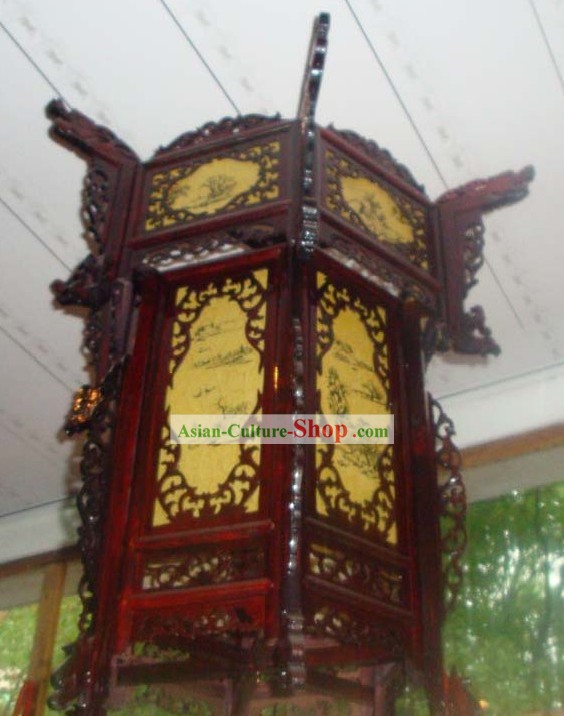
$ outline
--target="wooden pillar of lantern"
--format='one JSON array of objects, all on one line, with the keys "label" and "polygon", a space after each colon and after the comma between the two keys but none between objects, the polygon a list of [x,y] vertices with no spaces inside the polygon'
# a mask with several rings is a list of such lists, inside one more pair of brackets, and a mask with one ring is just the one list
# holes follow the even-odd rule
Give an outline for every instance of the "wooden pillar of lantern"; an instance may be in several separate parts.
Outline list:
[{"label": "wooden pillar of lantern", "polygon": [[[251,115],[209,124],[179,137],[144,163],[109,131],[56,101],[48,106],[53,138],[77,152],[89,165],[83,193],[83,214],[90,253],[66,281],[53,284],[58,303],[88,308],[85,342],[94,380],[78,392],[66,430],[86,432],[78,507],[82,518],[79,539],[84,565],[80,635],[55,679],[54,705],[71,713],[99,714],[124,699],[138,684],[159,685],[162,700],[170,705],[181,684],[187,697],[215,712],[258,712],[273,700],[321,693],[345,698],[363,713],[393,713],[394,689],[407,671],[421,676],[434,714],[463,713],[462,699],[443,673],[440,633],[445,601],[461,580],[456,561],[464,541],[464,496],[450,422],[429,399],[424,388],[424,365],[436,349],[485,354],[497,352],[479,307],[465,312],[463,302],[482,260],[482,212],[524,197],[533,172],[529,169],[470,184],[431,202],[409,171],[373,142],[350,132],[318,128],[313,116],[327,47],[328,15],[315,22],[297,120]],[[340,413],[395,414],[394,445],[179,445],[169,442],[169,416],[174,413]],[[437,487],[437,461],[451,472],[446,487]],[[447,520],[447,540],[439,532],[441,514]],[[455,557],[442,565],[445,545]]]}]

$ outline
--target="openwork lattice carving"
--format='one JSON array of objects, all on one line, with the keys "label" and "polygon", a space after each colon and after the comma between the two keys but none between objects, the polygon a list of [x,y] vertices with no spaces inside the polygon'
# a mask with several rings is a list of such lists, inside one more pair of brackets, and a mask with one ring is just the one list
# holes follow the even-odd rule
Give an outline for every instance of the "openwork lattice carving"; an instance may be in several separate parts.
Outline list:
[{"label": "openwork lattice carving", "polygon": [[107,505],[115,416],[121,378],[122,367],[118,365],[109,371],[97,390],[99,399],[87,423],[88,430],[80,467],[83,482],[76,501],[81,521],[78,531],[78,544],[82,559],[83,573],[79,581],[78,592],[82,607],[78,622],[79,636],[75,643],[65,648],[67,658],[51,678],[57,692],[48,699],[53,708],[62,709],[83,699],[89,687],[90,671],[92,658],[93,638],[96,628],[96,619],[98,591],[98,570],[104,537],[106,509]]},{"label": "openwork lattice carving", "polygon": [[378,565],[374,558],[360,557],[356,554],[348,554],[341,550],[327,547],[313,543],[308,550],[308,556],[309,570],[312,575],[363,594],[371,596],[383,601],[398,605],[402,604],[405,598],[404,591],[405,585],[402,573],[391,567]]},{"label": "openwork lattice carving", "polygon": [[223,606],[203,605],[196,616],[187,617],[179,613],[165,614],[148,614],[140,615],[136,620],[133,628],[136,640],[140,642],[177,644],[181,646],[183,642],[189,641],[200,635],[211,636],[231,632],[243,633],[255,631],[258,627],[255,614],[243,606]]},{"label": "openwork lattice carving", "polygon": [[447,481],[440,487],[441,509],[442,544],[444,558],[443,567],[443,578],[445,593],[445,604],[447,612],[454,607],[463,581],[463,570],[462,561],[467,541],[465,522],[466,516],[466,494],[461,472],[461,455],[451,439],[455,432],[453,421],[444,412],[437,400],[431,400],[437,445],[437,460],[439,467],[446,471],[448,476]]},{"label": "openwork lattice carving", "polygon": [[257,114],[250,114],[233,118],[227,117],[217,122],[208,122],[196,130],[183,133],[168,145],[160,147],[155,154],[155,158],[167,154],[193,148],[203,143],[225,137],[235,137],[244,132],[267,127],[271,125],[276,125],[280,120],[280,113],[269,117]]},{"label": "openwork lattice carving", "polygon": [[[271,142],[243,149],[230,151],[212,159],[204,157],[189,164],[165,171],[155,172],[152,176],[144,225],[144,231],[152,231],[186,223],[222,212],[231,211],[241,207],[254,205],[276,199],[279,195],[279,175],[280,141]],[[242,174],[244,168],[250,171]]]},{"label": "openwork lattice carving", "polygon": [[265,553],[262,547],[248,547],[232,548],[224,547],[195,550],[187,554],[168,557],[148,559],[143,568],[142,577],[142,588],[146,590],[154,590],[183,588],[251,579],[263,576],[265,568]]},{"label": "openwork lattice carving", "polygon": [[77,505],[81,520],[79,531],[79,546],[83,561],[84,571],[79,584],[79,593],[83,606],[79,624],[79,632],[91,632],[94,628],[94,620],[96,600],[97,569],[103,540],[112,442],[115,417],[115,410],[121,375],[121,365],[111,369],[99,387],[101,398],[98,402],[89,422],[87,438],[83,448],[83,455],[80,467],[83,483],[77,497]]},{"label": "openwork lattice carving", "polygon": [[368,280],[384,289],[388,293],[403,300],[414,300],[429,309],[435,310],[436,300],[432,292],[405,274],[393,270],[385,264],[382,258],[365,249],[359,244],[337,233],[331,233],[320,241],[326,252],[348,268],[354,270]]},{"label": "openwork lattice carving", "polygon": [[[359,166],[332,151],[326,151],[326,162],[327,190],[325,201],[327,208],[336,213],[352,224],[374,235],[382,242],[414,264],[425,270],[429,270],[429,256],[426,242],[427,224],[425,208],[414,201],[385,184]],[[354,199],[347,200],[344,184],[351,180],[365,183],[362,195],[355,192]],[[389,206],[385,207],[380,203],[384,196]]]},{"label": "openwork lattice carving", "polygon": [[84,329],[83,336],[82,352],[87,361],[88,365],[93,366],[97,365],[100,357],[100,350],[103,332],[103,312],[100,310],[96,311],[91,311],[87,317]]},{"label": "openwork lattice carving", "polygon": [[204,519],[217,517],[228,511],[234,519],[246,515],[247,505],[259,486],[259,447],[240,445],[237,461],[228,474],[213,491],[205,492],[199,490],[189,482],[189,478],[179,468],[180,457],[182,445],[169,442],[170,430],[166,425],[162,432],[160,469],[157,486],[158,490],[157,498],[160,505],[165,512],[170,522],[181,516],[196,519]]},{"label": "openwork lattice carving", "polygon": [[113,189],[108,173],[104,167],[97,163],[92,163],[89,167],[84,180],[82,199],[81,214],[85,230],[85,237],[89,245],[95,247],[101,252],[104,247],[108,210]]},{"label": "openwork lattice carving", "polygon": [[226,254],[247,252],[260,247],[265,247],[283,240],[282,236],[275,233],[273,226],[266,224],[255,224],[231,229],[219,233],[184,241],[180,241],[162,248],[149,251],[143,256],[142,265],[153,267],[163,272],[184,265],[194,265],[200,262],[221,258]]},{"label": "openwork lattice carving", "polygon": [[402,651],[401,641],[398,634],[394,631],[364,620],[344,609],[327,605],[315,609],[308,619],[306,628],[308,632],[320,636],[324,636],[332,638],[343,644],[352,644],[363,646],[381,647],[386,650],[389,655],[400,655]]},{"label": "openwork lattice carving", "polygon": [[463,234],[463,251],[464,273],[464,296],[466,297],[471,288],[476,285],[478,281],[476,276],[479,269],[483,266],[485,259],[483,252],[485,243],[484,238],[484,226],[482,221],[479,220],[467,226]]}]

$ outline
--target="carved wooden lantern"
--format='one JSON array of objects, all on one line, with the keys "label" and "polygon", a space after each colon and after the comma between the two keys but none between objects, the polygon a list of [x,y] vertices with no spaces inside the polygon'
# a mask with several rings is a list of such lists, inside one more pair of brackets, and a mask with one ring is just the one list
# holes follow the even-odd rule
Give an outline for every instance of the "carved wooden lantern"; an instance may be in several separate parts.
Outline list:
[{"label": "carved wooden lantern", "polygon": [[[443,673],[440,630],[446,604],[461,579],[457,561],[464,541],[464,494],[449,420],[434,408],[424,389],[424,365],[436,350],[485,354],[498,352],[479,307],[464,311],[463,301],[483,260],[482,213],[523,198],[533,174],[529,168],[473,183],[431,202],[409,171],[373,142],[353,133],[316,127],[314,113],[326,48],[328,15],[315,22],[297,120],[252,115],[222,120],[181,136],[144,163],[110,132],[57,101],[48,105],[53,137],[88,161],[82,211],[91,252],[67,281],[53,284],[59,304],[87,307],[86,345],[95,380],[78,392],[66,430],[87,430],[82,467],[80,547],[84,564],[80,637],[56,678],[55,706],[71,713],[101,714],[139,684],[184,685],[185,693],[206,702],[212,711],[258,712],[274,700],[312,694],[341,695],[366,713],[391,713],[395,684],[406,671],[422,678],[434,713],[454,713],[455,689]],[[168,417],[172,413],[394,413],[394,445],[179,445],[169,442]],[[450,480],[439,489],[436,462],[449,470]],[[439,533],[440,515],[446,518],[446,534]]]}]

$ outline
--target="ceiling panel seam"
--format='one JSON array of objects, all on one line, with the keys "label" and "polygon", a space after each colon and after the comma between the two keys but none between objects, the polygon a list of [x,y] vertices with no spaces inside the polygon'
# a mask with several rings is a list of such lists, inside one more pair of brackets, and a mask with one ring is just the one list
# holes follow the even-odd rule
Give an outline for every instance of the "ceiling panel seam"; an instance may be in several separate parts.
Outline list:
[{"label": "ceiling panel seam", "polygon": [[564,361],[559,361],[531,370],[501,378],[472,387],[466,388],[449,393],[445,393],[441,395],[437,396],[437,400],[441,401],[445,399],[454,397],[486,389],[517,380],[539,374],[564,366]]},{"label": "ceiling panel seam", "polygon": [[564,76],[559,66],[551,44],[538,11],[533,0],[528,0],[529,5],[536,21],[537,26],[542,38],[543,43],[546,49],[557,77],[562,94],[564,97]]},{"label": "ceiling panel seam", "polygon": [[[394,82],[383,61],[377,51],[359,17],[349,0],[344,0],[354,20],[365,40],[372,54],[402,109],[441,182],[445,190],[449,190],[451,188],[440,168],[440,167],[416,122],[401,94]],[[496,271],[486,256],[485,256],[485,263],[501,293],[521,329],[524,329],[524,324],[516,308],[504,287]]]},{"label": "ceiling panel seam", "polygon": [[237,115],[241,116],[241,111],[224,86],[208,62],[190,37],[187,32],[169,6],[164,0],[159,0],[160,3],[172,20],[204,66],[225,97],[234,109]]},{"label": "ceiling panel seam", "polygon": [[59,498],[55,499],[16,510],[11,512],[0,514],[0,520],[9,517],[34,510],[51,505],[68,502],[70,503],[73,499],[73,496],[66,496]]},{"label": "ceiling panel seam", "polygon": [[449,189],[449,185],[431,151],[401,95],[372,42],[369,37],[357,14],[351,4],[349,0],[344,0],[353,18],[365,40],[369,48],[371,53],[376,61],[410,124],[441,182],[446,191]]},{"label": "ceiling panel seam", "polygon": [[73,388],[58,376],[47,366],[31,351],[23,344],[14,337],[5,327],[0,325],[0,331],[6,335],[13,343],[25,353],[38,365],[64,388],[72,393],[75,392]]},{"label": "ceiling panel seam", "polygon": [[42,78],[55,93],[62,100],[70,107],[70,105],[62,93],[54,83],[35,61],[32,57],[8,29],[3,22],[0,21],[0,26],[9,38]]},{"label": "ceiling panel seam", "polygon": [[38,241],[64,268],[70,272],[72,271],[72,267],[65,262],[48,244],[21,216],[13,207],[0,196],[0,202],[13,217]]},{"label": "ceiling panel seam", "polygon": [[[57,455],[54,450],[54,448],[39,444],[39,439],[33,435],[28,436],[20,432],[11,425],[7,425],[5,421],[0,416],[0,430],[3,430],[20,441],[27,448],[31,448],[38,455],[45,459],[47,459],[55,466],[60,468],[61,466]],[[11,423],[15,423],[13,416],[8,415],[3,409],[1,413],[10,419]],[[34,440],[29,440],[30,436]]]}]

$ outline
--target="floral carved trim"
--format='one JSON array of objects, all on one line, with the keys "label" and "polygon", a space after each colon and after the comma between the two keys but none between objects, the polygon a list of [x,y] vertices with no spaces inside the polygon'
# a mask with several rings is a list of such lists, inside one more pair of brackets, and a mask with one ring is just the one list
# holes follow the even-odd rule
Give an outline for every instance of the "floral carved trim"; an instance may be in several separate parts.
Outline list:
[{"label": "floral carved trim", "polygon": [[269,117],[258,114],[250,114],[233,118],[227,117],[217,122],[209,122],[195,130],[184,133],[169,144],[158,149],[154,156],[159,157],[195,147],[201,144],[225,137],[237,137],[240,133],[277,125],[280,121],[280,113]]},{"label": "floral carved trim", "polygon": [[389,173],[394,175],[426,196],[425,187],[417,182],[407,167],[396,160],[389,151],[381,147],[374,141],[363,137],[352,130],[339,130],[330,124],[329,129],[340,137],[344,139],[356,149],[360,150],[361,152]]},{"label": "floral carved trim", "polygon": [[84,179],[82,195],[81,217],[85,230],[85,238],[90,246],[95,246],[100,252],[104,250],[106,235],[108,212],[111,198],[114,188],[108,172],[98,163],[94,162],[89,165],[87,173]]},{"label": "floral carved trim", "polygon": [[466,523],[466,493],[461,472],[461,454],[452,441],[455,430],[452,420],[446,415],[438,402],[432,398],[431,403],[437,448],[437,463],[442,470],[446,471],[448,476],[446,482],[439,487],[441,506],[441,513],[443,564],[443,580],[446,611],[450,611],[455,605],[463,580],[463,569],[462,562],[467,542]]},{"label": "floral carved trim", "polygon": [[89,366],[97,366],[100,358],[100,352],[103,333],[103,311],[100,310],[96,311],[91,311],[88,316],[84,327],[83,336],[82,352],[86,359]]},{"label": "floral carved trim", "polygon": [[429,309],[436,310],[436,299],[432,292],[399,271],[395,271],[388,267],[380,257],[376,256],[356,242],[333,232],[321,240],[321,246],[327,253],[335,258],[342,264],[358,273],[390,294],[403,300],[414,300]]},{"label": "floral carved trim", "polygon": [[214,259],[221,259],[225,254],[251,251],[256,248],[266,247],[284,241],[284,237],[276,233],[273,226],[266,223],[235,228],[222,232],[179,242],[145,253],[141,261],[142,265],[152,267],[162,271],[171,269],[183,265],[190,265]]},{"label": "floral carved trim", "polygon": [[217,548],[199,549],[183,555],[156,557],[146,560],[142,570],[142,589],[147,590],[155,590],[183,588],[245,580],[264,576],[266,562],[264,548],[251,547],[231,548],[226,547]]},{"label": "floral carved trim", "polygon": [[337,607],[327,605],[314,608],[308,616],[306,624],[307,632],[316,636],[330,637],[343,644],[351,644],[361,646],[379,647],[384,649],[392,656],[402,656],[403,649],[400,637],[395,631],[367,621],[362,620],[359,616],[348,611]]},{"label": "floral carved trim", "polygon": [[244,606],[216,606],[208,605],[201,608],[198,614],[190,617],[178,613],[166,614],[141,614],[134,619],[133,633],[136,641],[157,644],[176,643],[180,645],[184,642],[192,640],[200,636],[210,636],[227,633],[253,632],[260,628],[260,623],[256,614]]},{"label": "floral carved trim", "polygon": [[91,662],[93,658],[93,637],[96,627],[98,572],[103,541],[108,498],[109,480],[116,410],[121,380],[122,366],[117,364],[107,374],[98,389],[101,397],[87,424],[88,430],[80,465],[82,484],[76,500],[81,523],[78,529],[78,544],[82,559],[83,573],[79,581],[78,592],[82,607],[78,625],[79,635],[76,643],[65,648],[67,659],[52,677],[55,692],[48,700],[53,707],[60,710],[85,702],[87,693],[91,686]]},{"label": "floral carved trim", "polygon": [[493,339],[491,330],[486,324],[485,312],[481,306],[477,305],[462,314],[460,321],[461,330],[454,343],[455,349],[460,352],[472,355],[499,355],[501,350],[497,342]]},{"label": "floral carved trim", "polygon": [[378,565],[374,559],[345,553],[344,551],[323,545],[311,543],[307,552],[309,573],[316,577],[332,582],[338,585],[376,598],[399,606],[405,602],[404,585],[404,575],[392,567]]},{"label": "floral carved trim", "polygon": [[[327,185],[325,203],[327,208],[364,232],[376,237],[380,241],[412,263],[426,271],[429,269],[429,254],[427,246],[427,221],[426,210],[411,199],[390,187],[364,169],[339,154],[326,150],[326,169]],[[365,180],[378,187],[395,205],[402,218],[402,222],[409,226],[413,237],[411,241],[393,241],[382,231],[375,232],[367,223],[367,216],[382,218],[382,212],[380,206],[367,203],[358,209],[353,207],[344,199],[342,182],[342,178]]]}]

